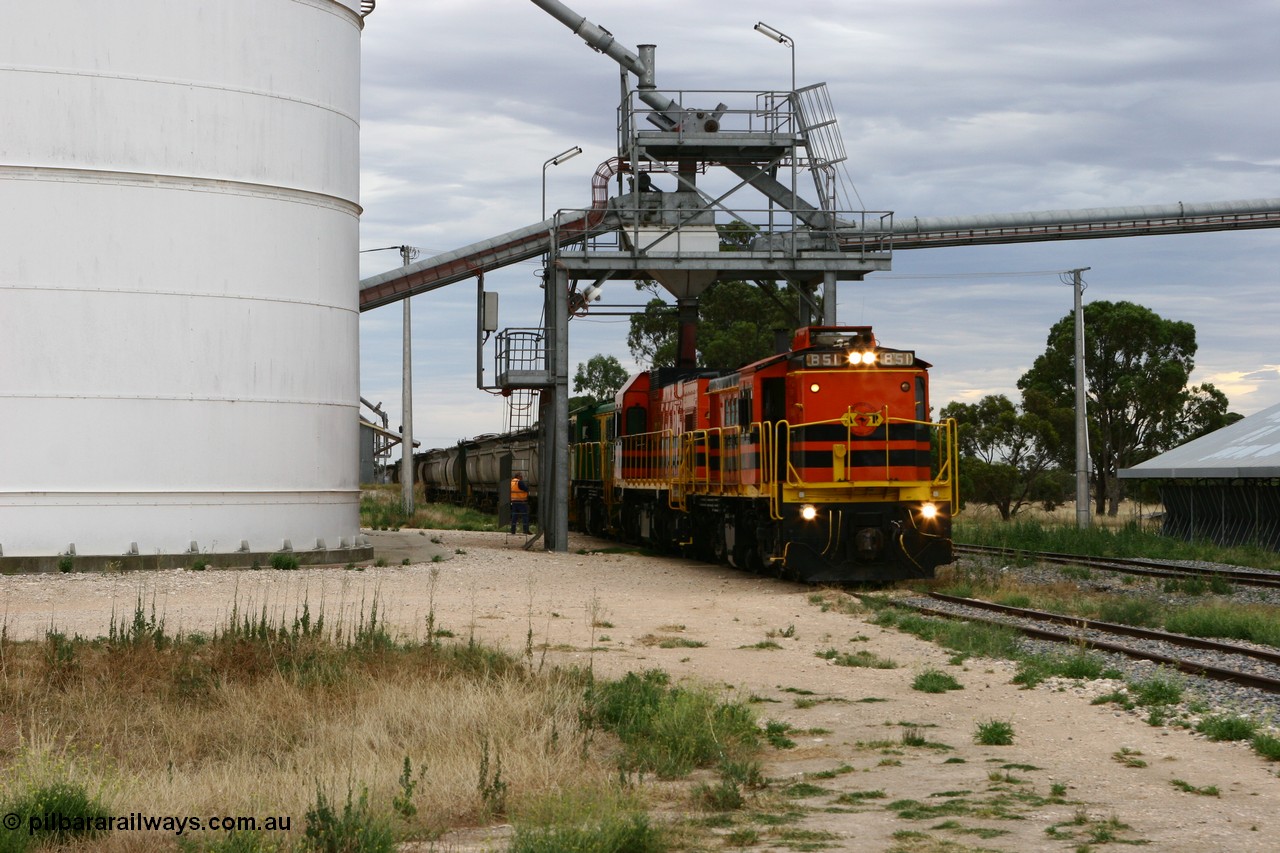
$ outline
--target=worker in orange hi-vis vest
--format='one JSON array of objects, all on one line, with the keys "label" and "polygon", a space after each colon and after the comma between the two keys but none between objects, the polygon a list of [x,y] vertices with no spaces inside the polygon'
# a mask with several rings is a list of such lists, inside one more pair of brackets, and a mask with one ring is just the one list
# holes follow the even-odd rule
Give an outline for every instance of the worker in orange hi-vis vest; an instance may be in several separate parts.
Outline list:
[{"label": "worker in orange hi-vis vest", "polygon": [[510,533],[515,534],[517,522],[522,522],[524,535],[530,534],[529,525],[530,521],[527,486],[521,472],[515,472],[510,482],[510,500],[511,520]]}]

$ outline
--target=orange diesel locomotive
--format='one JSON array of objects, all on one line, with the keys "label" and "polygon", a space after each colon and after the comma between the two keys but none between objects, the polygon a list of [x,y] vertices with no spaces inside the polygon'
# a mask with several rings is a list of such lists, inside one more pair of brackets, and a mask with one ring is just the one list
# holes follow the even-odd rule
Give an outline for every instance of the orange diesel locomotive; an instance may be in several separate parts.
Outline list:
[{"label": "orange diesel locomotive", "polygon": [[789,350],[731,372],[662,368],[632,376],[613,402],[578,416],[573,451],[572,514],[581,529],[757,571],[771,571],[808,582],[862,582],[933,576],[936,567],[952,561],[951,517],[958,508],[955,423],[929,421],[928,365],[911,352],[879,346],[870,327],[817,327],[798,330]]}]

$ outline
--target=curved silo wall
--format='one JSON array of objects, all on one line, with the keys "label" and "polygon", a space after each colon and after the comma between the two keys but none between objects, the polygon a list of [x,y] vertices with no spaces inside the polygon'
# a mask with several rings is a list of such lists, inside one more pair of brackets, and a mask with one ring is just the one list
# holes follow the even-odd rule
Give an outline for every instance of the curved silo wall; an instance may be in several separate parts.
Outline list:
[{"label": "curved silo wall", "polygon": [[41,0],[9,6],[0,36],[0,194],[0,548],[4,556],[61,554],[73,543],[78,554],[164,553],[236,551],[245,541],[253,551],[353,544],[358,530],[358,148],[360,20],[357,0]]}]

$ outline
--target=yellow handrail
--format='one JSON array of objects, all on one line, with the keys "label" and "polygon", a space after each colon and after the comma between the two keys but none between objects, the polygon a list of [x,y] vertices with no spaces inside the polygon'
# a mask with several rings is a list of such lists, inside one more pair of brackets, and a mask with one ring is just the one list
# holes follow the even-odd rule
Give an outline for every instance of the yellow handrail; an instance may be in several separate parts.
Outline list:
[{"label": "yellow handrail", "polygon": [[[842,424],[846,427],[844,445],[848,453],[855,447],[853,432],[855,421],[847,414],[838,418],[795,424],[787,420],[752,422],[746,430],[742,426],[705,428],[684,433],[665,430],[620,437],[605,447],[605,440],[589,445],[584,456],[575,459],[575,471],[598,470],[603,480],[633,487],[668,490],[668,503],[673,509],[686,510],[688,494],[725,494],[730,490],[728,473],[735,472],[733,491],[746,494],[742,476],[746,473],[745,446],[750,444],[748,432],[756,434],[758,493],[767,499],[770,518],[780,520],[784,490],[857,485],[892,488],[896,485],[922,487],[926,481],[901,482],[890,480],[891,450],[886,441],[884,448],[884,480],[874,483],[863,480],[856,484],[846,480],[806,481],[792,460],[793,431],[823,424]],[[957,426],[953,418],[939,423],[874,413],[878,425],[915,424],[937,432],[938,441],[937,469],[928,482],[931,486],[947,489],[953,508],[959,506]],[[699,471],[699,453],[703,470]]]}]

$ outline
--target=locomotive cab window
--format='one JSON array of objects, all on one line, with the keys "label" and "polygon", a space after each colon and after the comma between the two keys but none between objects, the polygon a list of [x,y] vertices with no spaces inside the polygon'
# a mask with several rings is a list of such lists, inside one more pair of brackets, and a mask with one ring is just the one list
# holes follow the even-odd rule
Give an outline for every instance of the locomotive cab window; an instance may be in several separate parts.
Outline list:
[{"label": "locomotive cab window", "polygon": [[637,435],[645,432],[647,428],[647,413],[645,407],[638,405],[634,405],[627,408],[625,415],[624,435]]}]

